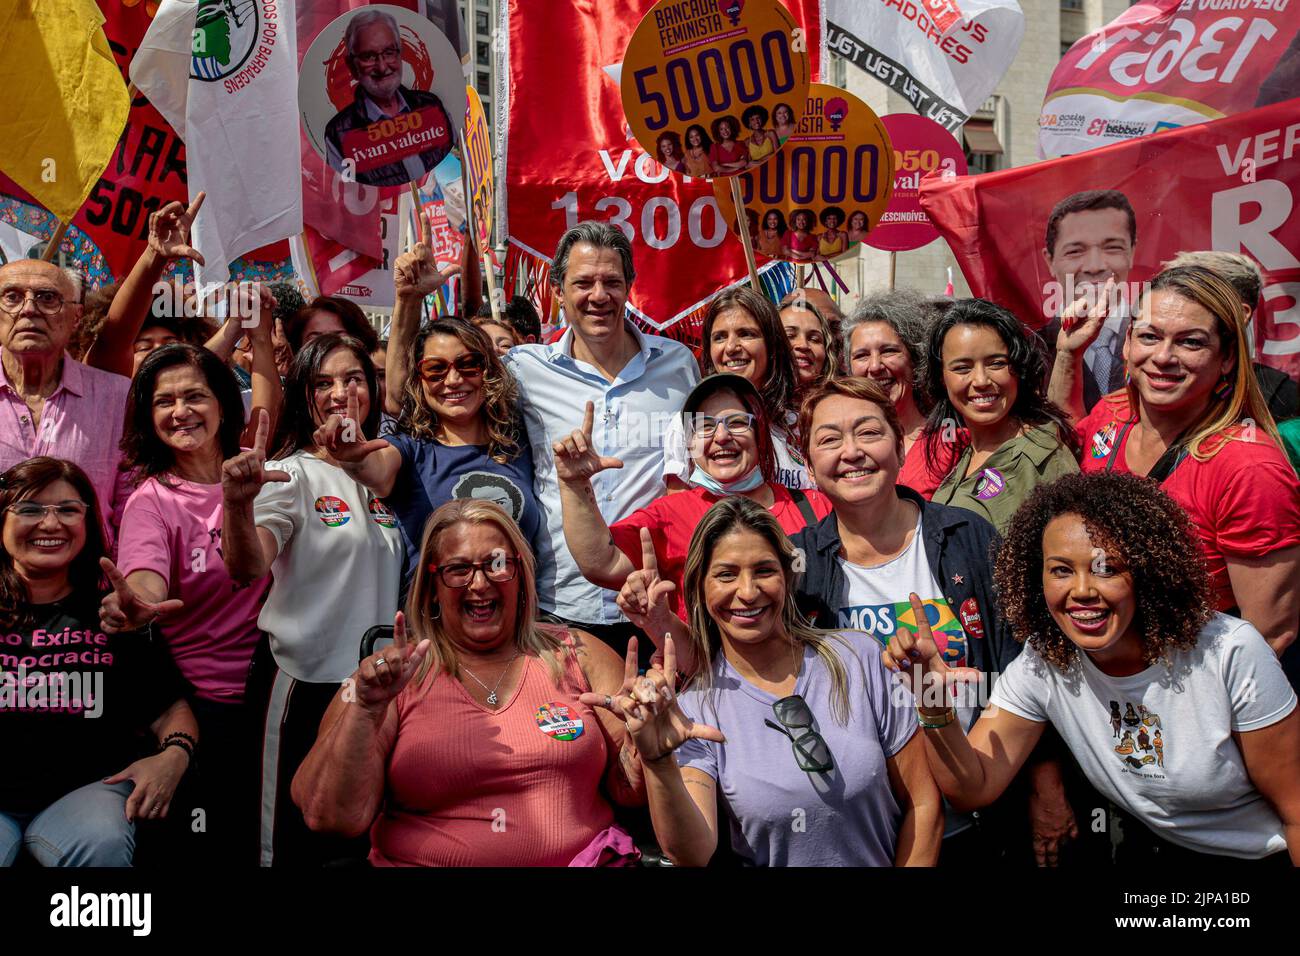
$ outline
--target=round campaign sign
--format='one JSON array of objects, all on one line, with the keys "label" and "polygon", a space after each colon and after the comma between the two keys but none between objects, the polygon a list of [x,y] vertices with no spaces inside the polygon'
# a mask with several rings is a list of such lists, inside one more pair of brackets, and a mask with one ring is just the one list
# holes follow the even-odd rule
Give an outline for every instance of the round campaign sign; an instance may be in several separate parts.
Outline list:
[{"label": "round campaign sign", "polygon": [[423,179],[450,152],[463,126],[465,88],[461,62],[449,41],[429,19],[393,5],[369,5],[352,10],[326,24],[308,50],[300,66],[299,95],[302,122],[308,139],[320,155],[347,180],[378,187],[400,186]]},{"label": "round campaign sign", "polygon": [[[829,85],[814,83],[810,87],[806,110],[800,126],[771,161],[739,178],[746,211],[747,224],[756,254],[775,259],[800,262],[832,260],[849,251],[877,225],[889,204],[893,183],[894,154],[887,131],[878,116],[855,95]],[[724,218],[735,231],[739,226],[730,188],[724,183],[715,183],[714,192]]]},{"label": "round campaign sign", "polygon": [[967,164],[963,149],[954,136],[933,120],[914,114],[888,114],[882,118],[892,143],[894,155],[894,182],[892,199],[878,226],[869,233],[864,242],[875,248],[895,252],[919,248],[938,238],[939,234],[918,201],[921,178],[934,174],[946,179],[967,174]]},{"label": "round campaign sign", "polygon": [[803,112],[811,75],[810,58],[795,19],[777,0],[660,0],[641,21],[627,46],[621,74],[621,97],[629,128],[643,148],[669,170],[698,178],[730,177],[767,162],[796,129]]},{"label": "round campaign sign", "polygon": [[492,209],[494,193],[493,168],[489,130],[480,97],[474,87],[467,87],[467,106],[465,130],[465,160],[474,217],[478,233],[479,250],[486,250],[490,243],[492,224]]}]

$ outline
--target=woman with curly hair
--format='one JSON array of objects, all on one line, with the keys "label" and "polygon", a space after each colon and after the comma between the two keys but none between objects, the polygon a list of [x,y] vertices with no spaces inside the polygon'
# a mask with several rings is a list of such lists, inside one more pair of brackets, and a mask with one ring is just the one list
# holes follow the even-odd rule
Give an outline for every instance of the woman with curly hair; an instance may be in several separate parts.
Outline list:
[{"label": "woman with curly hair", "polygon": [[344,470],[392,508],[401,527],[408,557],[405,582],[408,587],[418,565],[419,546],[427,518],[443,503],[457,498],[480,498],[496,502],[519,524],[529,542],[535,541],[542,520],[533,489],[533,453],[522,435],[516,384],[483,330],[455,317],[442,317],[429,324],[416,336],[409,364],[418,374],[406,380],[403,406],[396,433],[377,441],[367,441],[359,429],[334,431],[327,446]]},{"label": "woman with curly hair", "polygon": [[713,143],[709,151],[709,157],[712,163],[714,176],[730,176],[745,170],[749,165],[749,153],[746,144],[736,138],[739,132],[739,123],[733,116],[727,115],[714,120],[711,126]]},{"label": "woman with curly hair", "polygon": [[[1077,426],[1086,451],[1081,470],[1132,473],[1154,479],[1190,514],[1210,573],[1214,608],[1249,619],[1279,655],[1295,640],[1300,619],[1300,590],[1293,585],[1300,576],[1300,485],[1282,450],[1279,435],[1253,371],[1247,325],[1234,289],[1212,272],[1199,266],[1167,269],[1153,279],[1123,347],[1130,378],[1127,388],[1104,397]],[[1078,353],[1099,333],[1102,316],[1087,318],[1072,334]],[[1069,409],[1082,418],[1080,388],[1060,380],[1053,385],[1070,397]],[[1058,353],[1057,374],[1067,365]]]},{"label": "woman with curly hair", "polygon": [[714,143],[702,125],[693,123],[685,132],[685,148],[683,160],[686,175],[698,178],[709,178],[713,176],[713,166],[709,154]]},{"label": "woman with curly hair", "polygon": [[760,254],[774,258],[782,256],[783,238],[788,229],[784,215],[780,209],[772,208],[762,214],[762,226],[760,230],[756,249]]},{"label": "woman with curly hair", "polygon": [[837,257],[847,251],[849,244],[847,233],[839,227],[845,222],[844,210],[837,206],[831,206],[822,210],[820,216],[820,222],[825,227],[818,237],[818,255],[829,259]]},{"label": "woman with curly hair", "polygon": [[936,323],[929,337],[926,364],[927,391],[934,402],[921,438],[928,467],[935,472],[948,466],[947,476],[932,497],[934,501],[976,511],[1002,531],[1034,486],[1077,471],[1077,439],[1063,412],[1046,398],[1046,360],[1018,319],[1006,309],[982,299],[967,299],[956,302]]},{"label": "woman with curly hair", "polygon": [[1224,858],[1300,863],[1300,718],[1295,695],[1261,634],[1248,622],[1213,612],[1211,586],[1196,546],[1192,525],[1178,504],[1153,484],[1126,475],[1072,475],[1036,489],[1012,520],[996,562],[995,578],[1004,613],[1025,649],[997,680],[984,716],[965,734],[946,700],[945,685],[961,678],[944,665],[926,624],[915,636],[899,631],[884,654],[887,667],[911,672],[931,768],[946,797],[957,807],[978,808],[996,801],[1048,725],[1057,730],[1095,788],[1139,823],[1126,826],[1116,862],[1222,862]]},{"label": "woman with curly hair", "polygon": [[742,121],[748,132],[747,146],[751,165],[756,166],[775,153],[780,144],[775,131],[766,128],[769,117],[768,111],[762,105],[755,105],[747,108],[742,114]]},{"label": "woman with curly hair", "polygon": [[801,208],[792,211],[789,217],[790,230],[785,235],[783,250],[785,258],[797,261],[813,261],[818,255],[818,237],[812,232],[817,220],[813,209]]},{"label": "woman with curly hair", "polygon": [[840,339],[832,331],[830,322],[820,309],[809,301],[804,289],[797,289],[783,297],[779,305],[779,314],[792,351],[796,381],[796,406],[808,391],[841,375],[844,369],[840,353]]}]

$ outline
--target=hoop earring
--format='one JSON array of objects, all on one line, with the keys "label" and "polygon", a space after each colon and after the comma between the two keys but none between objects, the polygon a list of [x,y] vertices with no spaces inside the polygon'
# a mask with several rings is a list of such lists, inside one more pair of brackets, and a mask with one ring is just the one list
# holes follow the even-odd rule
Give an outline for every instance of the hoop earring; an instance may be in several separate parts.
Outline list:
[{"label": "hoop earring", "polygon": [[434,601],[429,616],[431,620],[438,620],[441,616],[441,605],[436,601]]}]

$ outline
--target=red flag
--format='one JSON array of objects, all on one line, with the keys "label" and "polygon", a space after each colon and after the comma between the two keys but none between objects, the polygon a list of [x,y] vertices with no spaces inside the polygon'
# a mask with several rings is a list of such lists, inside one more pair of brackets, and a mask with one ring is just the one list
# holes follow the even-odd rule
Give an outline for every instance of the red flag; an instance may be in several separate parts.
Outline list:
[{"label": "red flag", "polygon": [[[718,289],[747,277],[743,248],[719,213],[710,183],[698,179],[689,183],[661,166],[637,144],[627,129],[618,84],[604,69],[621,63],[628,40],[655,0],[633,0],[623,3],[575,4],[567,0],[507,0],[509,127],[505,180],[510,204],[506,223],[511,245],[507,267],[508,276],[521,267],[535,271],[550,257],[566,227],[581,219],[609,220],[631,235],[637,271],[628,305],[632,314],[654,329],[665,330],[699,310]],[[815,78],[819,75],[821,41],[819,0],[787,0],[786,5],[803,28]],[[666,333],[686,340],[699,333],[689,324]]]},{"label": "red flag", "polygon": [[1126,139],[1216,119],[1294,96],[1300,91],[1300,16],[1285,3],[1201,0],[1194,10],[1191,0],[1154,0],[1135,4],[1109,24],[1077,41],[1061,59],[1049,82],[1039,121],[1040,157],[1071,155]]},{"label": "red flag", "polygon": [[1147,281],[1178,251],[1215,250],[1244,253],[1258,261],[1264,274],[1263,303],[1254,326],[1257,359],[1300,378],[1300,173],[1300,100],[1294,99],[1208,123],[1177,129],[1034,165],[945,182],[932,175],[921,183],[921,204],[952,249],[974,295],[1000,302],[1036,329],[1059,312],[1064,294],[1049,270],[1045,254],[1045,226],[1055,203],[1082,190],[1115,189],[1125,193],[1136,213],[1135,257],[1128,283]]}]

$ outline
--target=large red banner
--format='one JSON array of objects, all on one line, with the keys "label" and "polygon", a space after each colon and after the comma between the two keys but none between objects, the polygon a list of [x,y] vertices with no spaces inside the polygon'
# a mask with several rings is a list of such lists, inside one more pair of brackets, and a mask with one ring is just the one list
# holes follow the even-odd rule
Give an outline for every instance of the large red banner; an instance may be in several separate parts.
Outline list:
[{"label": "large red banner", "polygon": [[[505,178],[509,199],[506,224],[516,260],[522,254],[536,263],[549,258],[565,229],[583,219],[607,220],[622,229],[633,243],[637,273],[628,305],[633,314],[656,329],[666,329],[703,305],[716,290],[745,278],[747,271],[742,247],[721,216],[708,180],[687,180],[665,168],[641,148],[627,128],[617,80],[605,69],[622,63],[629,38],[655,0],[631,0],[621,3],[575,4],[568,0],[507,0],[509,126]],[[786,0],[812,59],[813,77],[819,76],[821,39],[819,0]]]},{"label": "large red banner", "polygon": [[1263,305],[1254,327],[1257,359],[1300,379],[1300,162],[1300,99],[1293,99],[1204,124],[1174,130],[1035,165],[949,181],[930,176],[921,185],[921,203],[953,251],[975,295],[1002,303],[1035,329],[1058,313],[1063,294],[1051,274],[1044,254],[1046,222],[1056,202],[1083,190],[1114,189],[1125,193],[1135,210],[1137,235],[1130,283],[1146,281],[1179,251],[1212,249],[1249,255],[1259,263],[1264,274]]},{"label": "large red banner", "polygon": [[1068,155],[1142,135],[1216,119],[1294,96],[1300,91],[1300,14],[1289,0],[1154,0],[1135,4],[1111,23],[1077,41],[1061,59],[1050,80],[1040,117],[1040,155],[1051,157]]}]

